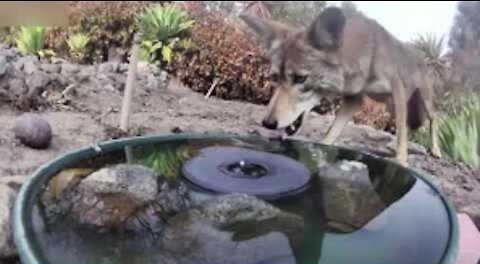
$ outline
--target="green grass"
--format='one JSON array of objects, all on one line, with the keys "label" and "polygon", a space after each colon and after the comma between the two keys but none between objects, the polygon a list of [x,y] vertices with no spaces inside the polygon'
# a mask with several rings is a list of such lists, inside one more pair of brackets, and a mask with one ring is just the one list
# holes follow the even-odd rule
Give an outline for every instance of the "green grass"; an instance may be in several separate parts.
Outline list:
[{"label": "green grass", "polygon": [[154,147],[150,149],[143,150],[144,152],[140,153],[139,158],[140,164],[148,167],[156,171],[160,174],[167,179],[172,181],[176,181],[180,175],[181,166],[183,165],[183,162],[192,156],[194,151],[193,149],[186,145],[167,144],[161,147]]},{"label": "green grass", "polygon": [[[439,115],[438,133],[440,148],[444,154],[454,160],[459,161],[474,167],[480,167],[480,95],[469,100],[465,105],[462,111],[458,113],[444,113]],[[427,130],[414,133],[413,140],[429,148],[431,145],[431,139]]]}]

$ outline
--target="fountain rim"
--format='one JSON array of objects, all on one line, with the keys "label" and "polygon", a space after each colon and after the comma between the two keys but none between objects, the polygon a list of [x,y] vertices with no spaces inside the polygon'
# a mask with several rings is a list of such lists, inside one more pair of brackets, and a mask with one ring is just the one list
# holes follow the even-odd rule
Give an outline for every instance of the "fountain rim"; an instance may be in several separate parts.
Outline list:
[{"label": "fountain rim", "polygon": [[[236,134],[224,133],[180,133],[178,134],[168,134],[153,136],[147,136],[124,138],[106,141],[86,147],[71,151],[60,155],[36,169],[30,176],[22,186],[17,196],[13,211],[13,222],[14,240],[21,262],[25,264],[49,264],[41,261],[40,257],[32,240],[29,240],[33,233],[32,224],[29,219],[33,209],[33,205],[38,199],[43,186],[52,178],[58,170],[74,162],[89,156],[122,148],[130,145],[155,144],[178,140],[187,140],[240,139],[251,140],[256,138],[261,139],[266,139],[263,137],[250,135],[246,136]],[[317,146],[333,148],[349,151],[371,157],[379,161],[401,167],[409,171],[412,175],[427,184],[438,195],[444,206],[448,215],[450,226],[450,234],[448,242],[442,258],[438,264],[454,264],[457,258],[459,249],[459,224],[454,206],[441,189],[434,185],[431,179],[432,176],[423,171],[403,166],[396,162],[383,157],[345,147],[326,145],[307,139],[289,139],[287,141],[307,143]]]}]

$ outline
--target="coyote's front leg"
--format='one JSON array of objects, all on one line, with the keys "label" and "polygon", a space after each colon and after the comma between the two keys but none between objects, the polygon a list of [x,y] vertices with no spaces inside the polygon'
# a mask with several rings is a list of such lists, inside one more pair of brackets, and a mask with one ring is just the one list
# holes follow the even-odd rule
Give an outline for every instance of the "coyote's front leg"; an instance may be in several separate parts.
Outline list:
[{"label": "coyote's front leg", "polygon": [[404,86],[400,81],[394,81],[392,88],[392,92],[394,105],[397,134],[396,159],[401,165],[408,166],[408,161],[407,163],[408,155],[407,149],[408,145],[408,137],[407,114],[407,103]]},{"label": "coyote's front leg", "polygon": [[361,96],[354,96],[350,97],[346,97],[336,115],[335,119],[333,123],[329,129],[326,136],[321,143],[328,145],[333,144],[335,140],[339,137],[341,133],[350,120],[352,119],[354,114],[360,109],[362,104],[362,100]]}]

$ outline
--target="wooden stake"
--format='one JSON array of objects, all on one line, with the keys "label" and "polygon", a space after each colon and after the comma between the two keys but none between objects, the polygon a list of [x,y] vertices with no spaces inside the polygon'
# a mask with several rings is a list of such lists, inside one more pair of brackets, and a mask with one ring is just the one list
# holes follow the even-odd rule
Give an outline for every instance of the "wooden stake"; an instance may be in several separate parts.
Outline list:
[{"label": "wooden stake", "polygon": [[[131,109],[131,103],[133,95],[133,91],[137,72],[137,68],[139,53],[139,47],[141,43],[142,38],[141,34],[137,33],[134,38],[129,67],[125,88],[124,96],[122,106],[121,114],[120,127],[124,132],[128,133],[129,129],[129,120]],[[133,160],[133,154],[131,146],[126,146],[125,149],[126,160],[128,164],[132,164]]]},{"label": "wooden stake", "polygon": [[208,91],[205,97],[205,99],[208,99],[216,86],[218,84],[219,80],[218,78],[215,78],[214,81]]},{"label": "wooden stake", "polygon": [[129,124],[129,119],[131,108],[131,104],[133,93],[134,86],[137,72],[137,68],[139,53],[139,45],[140,47],[142,37],[141,34],[136,34],[134,38],[134,43],[132,49],[128,73],[125,88],[123,101],[122,106],[120,127],[124,132],[128,132]]}]

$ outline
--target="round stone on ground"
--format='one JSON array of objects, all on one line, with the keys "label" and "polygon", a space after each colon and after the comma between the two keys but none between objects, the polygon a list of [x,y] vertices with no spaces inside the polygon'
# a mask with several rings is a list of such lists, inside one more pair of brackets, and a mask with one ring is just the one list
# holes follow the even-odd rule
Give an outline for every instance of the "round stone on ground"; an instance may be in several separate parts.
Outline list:
[{"label": "round stone on ground", "polygon": [[52,130],[50,124],[45,120],[38,115],[29,113],[20,116],[17,121],[13,129],[16,138],[20,140],[21,143],[31,148],[38,149],[44,149],[49,147],[52,137]]}]

